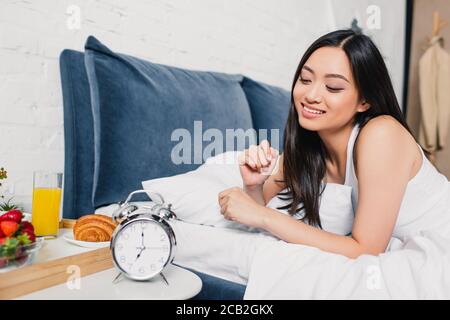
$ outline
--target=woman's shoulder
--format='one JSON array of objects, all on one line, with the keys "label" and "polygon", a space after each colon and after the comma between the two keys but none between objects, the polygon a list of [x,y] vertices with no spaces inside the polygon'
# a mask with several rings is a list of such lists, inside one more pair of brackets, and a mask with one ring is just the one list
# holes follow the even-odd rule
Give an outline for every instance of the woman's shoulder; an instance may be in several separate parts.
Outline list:
[{"label": "woman's shoulder", "polygon": [[395,118],[389,115],[382,115],[371,119],[360,129],[357,140],[357,145],[363,145],[380,144],[378,143],[386,144],[386,147],[394,145],[405,145],[405,144],[417,149],[417,144],[414,138],[404,126]]},{"label": "woman's shoulder", "polygon": [[381,133],[385,132],[389,133],[393,133],[392,131],[398,130],[397,134],[403,131],[408,132],[399,121],[392,116],[388,115],[379,115],[367,121],[364,126],[360,130],[360,134],[366,134],[375,132],[379,132]]},{"label": "woman's shoulder", "polygon": [[[388,153],[402,159],[407,166],[409,160],[413,164],[421,154],[415,139],[409,132],[398,120],[391,116],[387,115],[382,115],[371,119],[364,125],[361,128],[354,146],[354,155],[355,169],[359,159],[361,159],[363,154],[380,154],[381,156]],[[372,161],[378,161],[382,159],[369,159]]]}]

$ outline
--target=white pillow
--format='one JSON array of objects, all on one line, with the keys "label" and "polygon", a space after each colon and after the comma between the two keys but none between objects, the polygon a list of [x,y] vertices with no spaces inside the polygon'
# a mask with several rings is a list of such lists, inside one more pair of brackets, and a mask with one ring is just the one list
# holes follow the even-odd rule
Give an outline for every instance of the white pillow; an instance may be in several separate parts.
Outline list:
[{"label": "white pillow", "polygon": [[[152,192],[158,192],[163,196],[165,201],[172,204],[172,208],[181,221],[212,226],[231,228],[254,232],[264,232],[263,230],[246,226],[232,221],[226,220],[220,212],[220,207],[218,201],[218,195],[221,191],[235,186],[243,187],[243,182],[239,170],[238,157],[241,151],[229,151],[207,159],[206,163],[195,170],[183,174],[167,177],[154,179],[142,182],[143,188]],[[354,210],[351,200],[352,187],[345,185],[328,183],[321,197],[319,212],[323,229],[337,234],[346,235],[350,233],[353,225],[354,217]],[[287,204],[291,201],[282,200],[275,196],[268,202],[266,206],[288,215],[287,210],[277,208]],[[117,203],[106,207],[98,208],[95,212],[111,216],[113,211],[117,208]],[[303,211],[293,216],[297,219],[302,216]],[[138,206],[147,204],[144,202],[135,202]]]},{"label": "white pillow", "polygon": [[[320,203],[319,214],[323,230],[337,234],[344,235],[348,235],[352,230],[354,219],[354,211],[351,199],[352,190],[351,186],[332,183],[327,183],[325,189],[320,198]],[[277,195],[268,202],[266,206],[279,211],[288,215],[288,209],[277,209],[290,203],[290,200],[281,200]],[[299,219],[304,216],[304,209],[294,215],[294,218]],[[282,190],[284,193],[287,189]]]},{"label": "white pillow", "polygon": [[229,151],[207,159],[205,163],[195,170],[174,176],[154,179],[142,182],[143,188],[151,192],[157,192],[161,194],[166,202],[172,204],[172,209],[180,220],[187,222],[212,226],[225,227],[250,231],[258,231],[255,229],[232,221],[226,220],[220,212],[220,207],[218,201],[218,194],[224,190],[233,187],[243,187],[243,182],[239,171],[238,156],[243,151]]}]

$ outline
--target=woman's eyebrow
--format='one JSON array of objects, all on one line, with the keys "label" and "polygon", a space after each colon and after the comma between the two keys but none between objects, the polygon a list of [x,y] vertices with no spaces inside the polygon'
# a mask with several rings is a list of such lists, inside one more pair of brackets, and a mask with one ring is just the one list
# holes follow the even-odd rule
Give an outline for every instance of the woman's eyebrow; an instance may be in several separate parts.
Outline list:
[{"label": "woman's eyebrow", "polygon": [[[349,80],[342,75],[338,74],[326,74],[325,77],[328,78],[339,78],[344,80],[348,82],[349,83],[350,83]],[[304,69],[312,73],[313,75],[314,73],[314,72],[311,68],[306,65],[304,65],[303,68]]]}]

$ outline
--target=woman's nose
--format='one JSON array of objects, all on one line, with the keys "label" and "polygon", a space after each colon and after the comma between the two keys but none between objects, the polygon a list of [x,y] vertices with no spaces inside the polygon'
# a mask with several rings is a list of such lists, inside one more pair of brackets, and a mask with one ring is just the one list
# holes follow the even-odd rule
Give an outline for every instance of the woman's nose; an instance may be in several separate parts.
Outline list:
[{"label": "woman's nose", "polygon": [[308,103],[318,103],[322,102],[322,98],[319,91],[319,87],[318,89],[317,86],[311,86],[309,91],[306,93],[305,97]]}]

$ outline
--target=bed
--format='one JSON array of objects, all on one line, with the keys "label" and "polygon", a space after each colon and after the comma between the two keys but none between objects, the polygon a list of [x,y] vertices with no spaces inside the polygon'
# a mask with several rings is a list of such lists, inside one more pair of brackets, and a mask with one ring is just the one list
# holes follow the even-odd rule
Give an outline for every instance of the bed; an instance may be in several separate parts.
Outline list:
[{"label": "bed", "polygon": [[[218,129],[208,132],[225,133],[227,128],[247,130],[254,129],[256,138],[262,138],[260,128],[280,133],[266,137],[281,150],[282,133],[289,108],[290,95],[285,90],[256,81],[244,76],[201,71],[195,71],[160,65],[130,56],[114,52],[93,37],[88,37],[84,52],[65,50],[61,53],[60,60],[64,107],[65,163],[63,214],[64,218],[76,218],[93,212],[110,213],[115,203],[124,200],[129,193],[143,187],[143,182],[179,176],[200,170],[204,167],[205,158],[194,150],[193,159],[198,161],[176,163],[171,156],[175,144],[170,137],[177,128],[180,134],[196,134],[196,120],[203,124],[201,130]],[[198,214],[192,220],[171,221],[180,245],[174,262],[197,273],[203,279],[203,289],[195,299],[450,299],[450,227],[446,234],[425,231],[403,238],[392,238],[387,251],[379,256],[363,255],[355,259],[322,251],[317,248],[287,243],[268,234],[226,225],[216,212],[197,210]],[[220,176],[227,180],[223,186],[239,185],[238,176],[229,174],[217,167],[215,178],[203,180],[206,186]],[[340,215],[342,207],[329,207],[329,216]],[[208,139],[199,139],[200,150],[208,146]],[[213,223],[202,223],[203,217],[208,219],[215,214],[217,218]],[[221,151],[237,152],[247,146],[243,145],[239,148],[232,147]],[[150,201],[147,197],[135,201]]]}]

